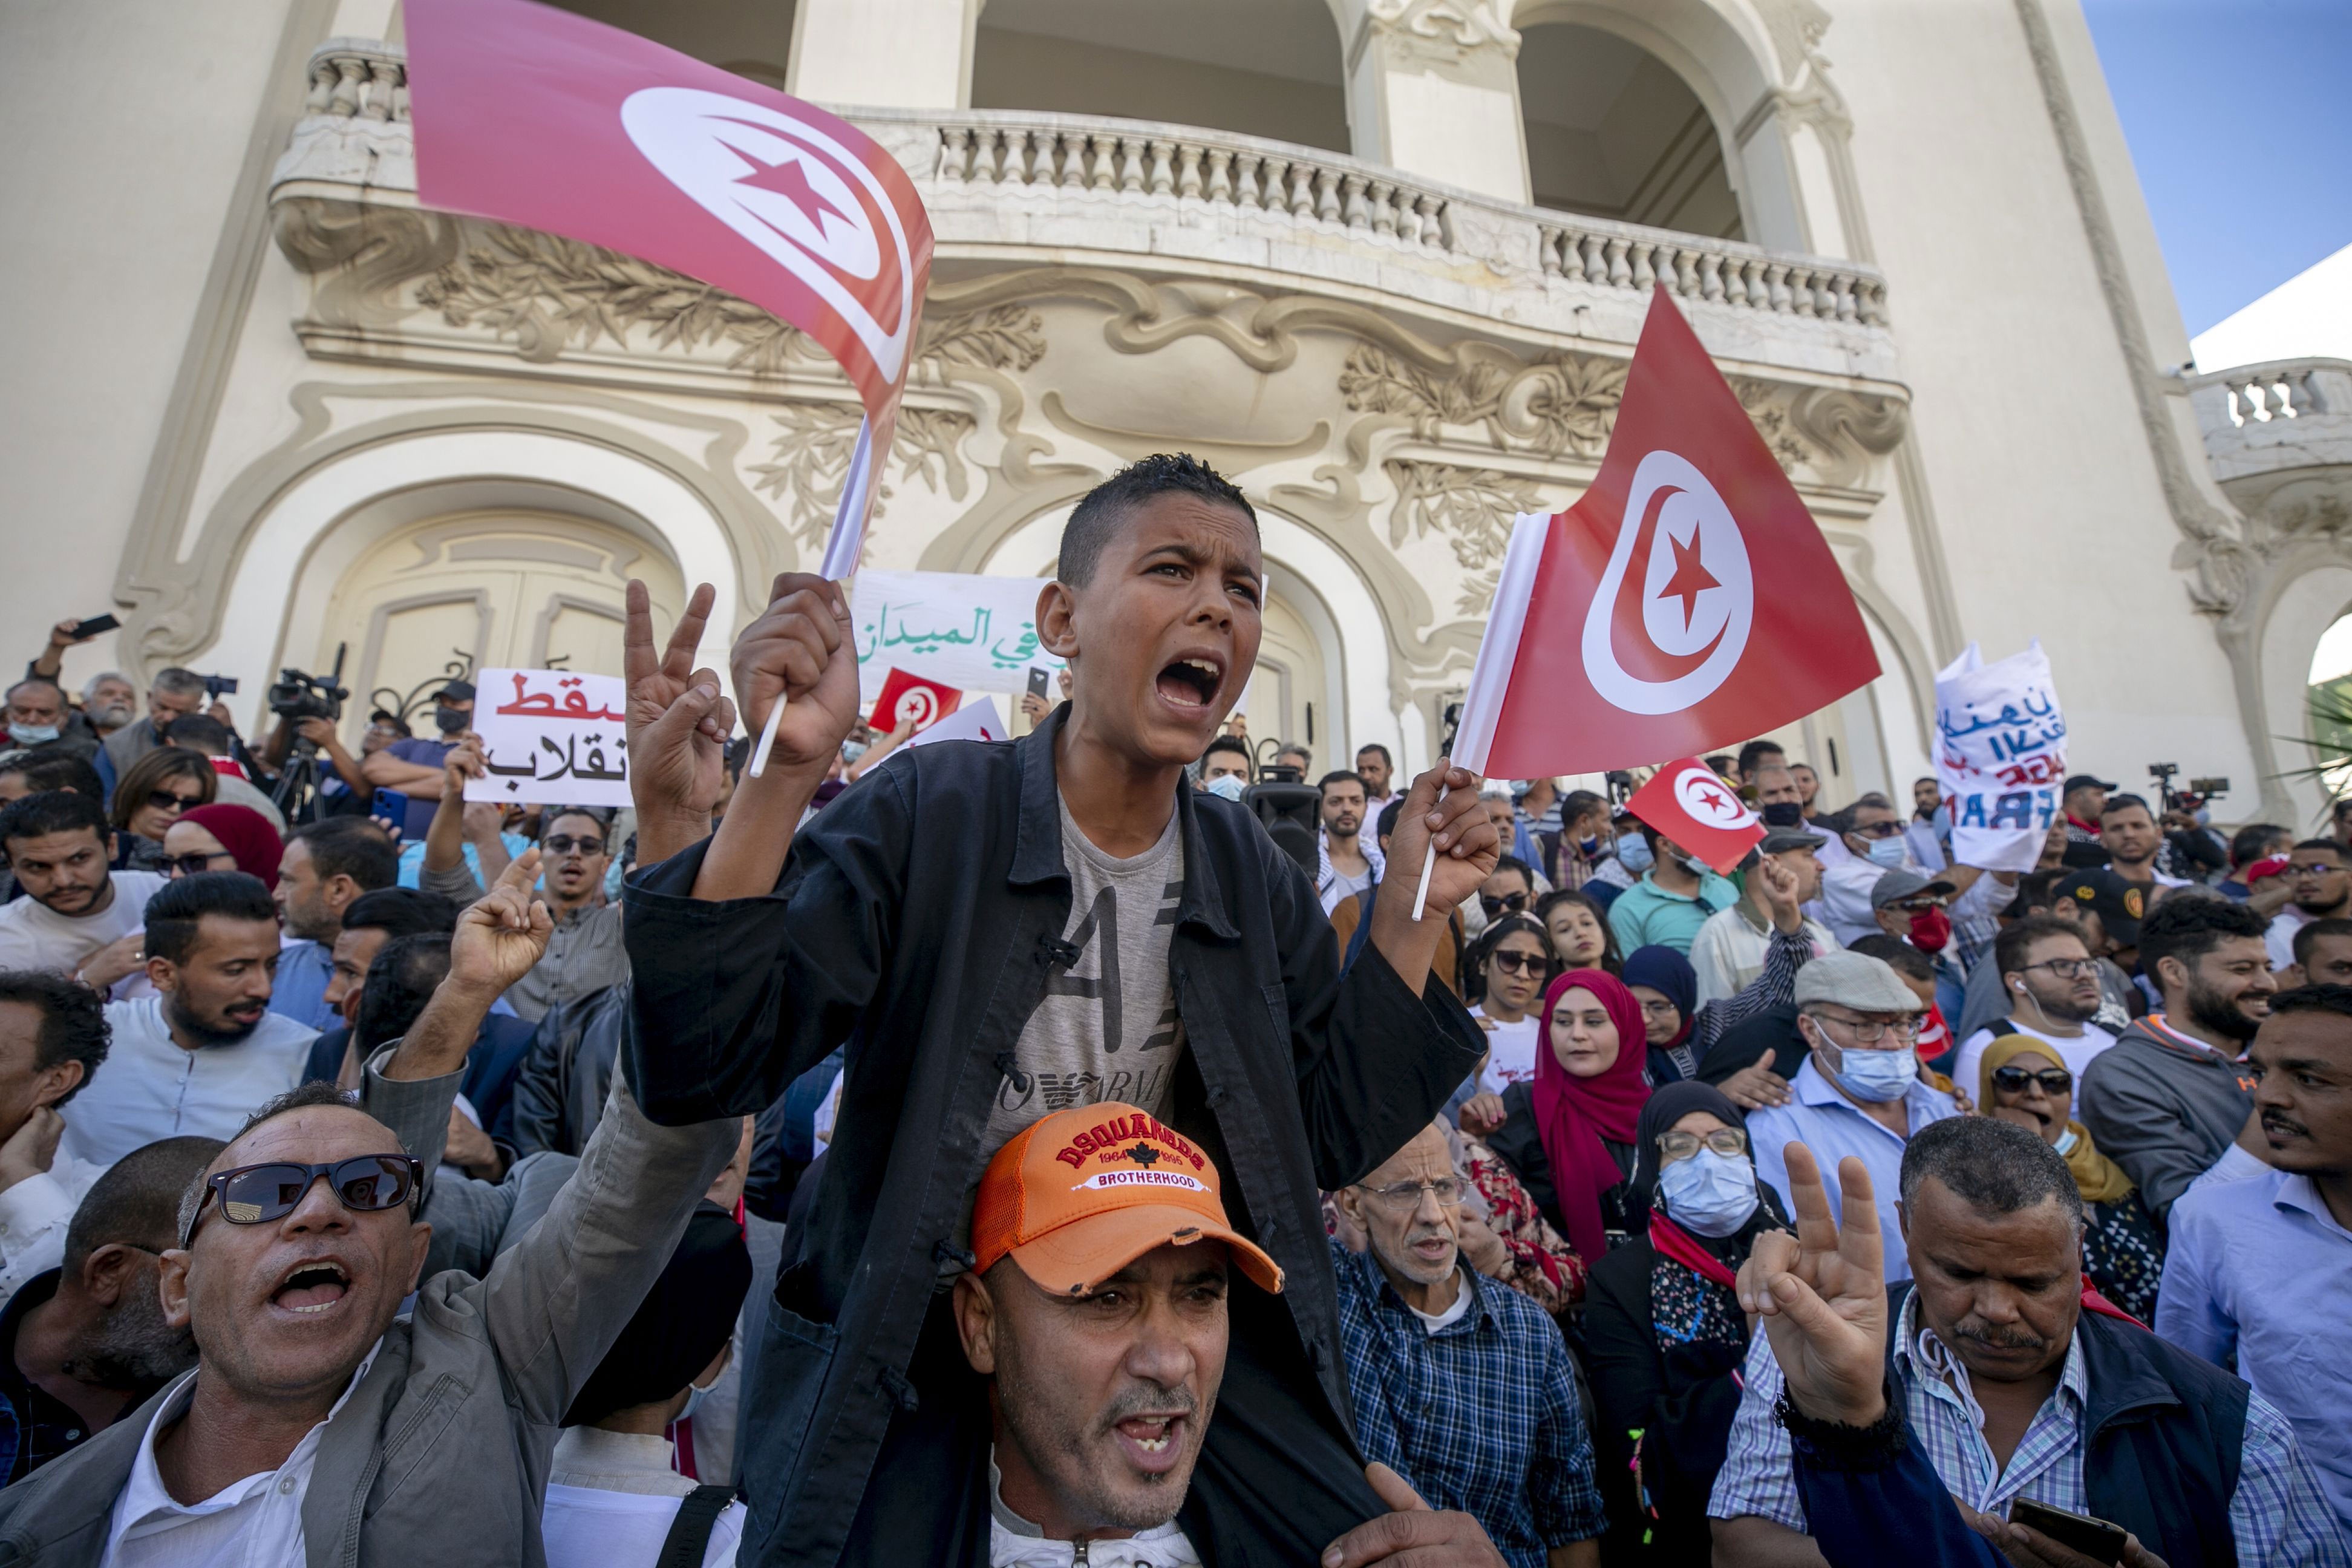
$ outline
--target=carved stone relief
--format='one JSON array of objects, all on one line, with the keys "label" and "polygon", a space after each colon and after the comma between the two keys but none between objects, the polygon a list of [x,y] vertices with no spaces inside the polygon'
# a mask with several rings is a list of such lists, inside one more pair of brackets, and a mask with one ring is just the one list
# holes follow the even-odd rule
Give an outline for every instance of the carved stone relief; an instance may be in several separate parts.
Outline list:
[{"label": "carved stone relief", "polygon": [[1493,0],[1371,0],[1367,15],[1370,28],[1408,58],[1432,58],[1453,64],[1471,51],[1492,47],[1500,51],[1506,59],[1515,59],[1521,37],[1498,14]]}]

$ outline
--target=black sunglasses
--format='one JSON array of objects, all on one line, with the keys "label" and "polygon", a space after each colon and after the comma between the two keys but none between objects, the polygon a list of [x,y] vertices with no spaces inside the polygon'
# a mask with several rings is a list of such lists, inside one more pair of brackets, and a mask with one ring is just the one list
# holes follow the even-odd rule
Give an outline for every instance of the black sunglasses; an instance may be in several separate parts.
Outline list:
[{"label": "black sunglasses", "polygon": [[2010,1093],[2022,1092],[2030,1082],[2038,1082],[2048,1095],[2070,1094],[2073,1082],[2072,1073],[2062,1068],[2032,1070],[2013,1066],[2002,1066],[1992,1070],[1991,1081],[1996,1088]]},{"label": "black sunglasses", "polygon": [[1490,962],[1505,973],[1540,973],[1549,962],[1542,955],[1499,950],[1490,955]]},{"label": "black sunglasses", "polygon": [[558,856],[569,854],[576,848],[583,857],[592,857],[604,851],[604,844],[601,838],[590,837],[576,837],[566,835],[555,835],[543,839],[543,849]]},{"label": "black sunglasses", "polygon": [[167,858],[160,863],[163,874],[170,878],[199,874],[213,868],[211,862],[216,858],[230,860],[234,865],[233,857],[226,852],[218,856],[201,853],[194,853]]},{"label": "black sunglasses", "polygon": [[1506,895],[1490,895],[1481,893],[1480,898],[1482,908],[1490,918],[1507,911],[1517,912],[1525,910],[1528,902],[1528,894],[1516,893]]},{"label": "black sunglasses", "polygon": [[206,1191],[182,1234],[180,1246],[188,1248],[212,1199],[217,1194],[222,1216],[232,1224],[251,1225],[278,1220],[298,1207],[314,1182],[324,1175],[331,1191],[346,1210],[361,1213],[380,1212],[419,1200],[423,1173],[421,1163],[406,1154],[362,1155],[330,1163],[269,1163],[235,1168],[207,1176]]},{"label": "black sunglasses", "polygon": [[192,808],[205,804],[201,790],[194,794],[184,795],[165,789],[155,789],[149,794],[147,805],[155,809],[164,811],[180,811]]}]

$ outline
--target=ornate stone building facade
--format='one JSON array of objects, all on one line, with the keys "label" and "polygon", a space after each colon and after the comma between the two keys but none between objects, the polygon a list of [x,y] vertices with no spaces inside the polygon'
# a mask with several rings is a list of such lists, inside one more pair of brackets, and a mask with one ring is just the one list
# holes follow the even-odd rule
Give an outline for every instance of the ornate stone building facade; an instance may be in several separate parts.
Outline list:
[{"label": "ornate stone building facade", "polygon": [[[1785,734],[1843,797],[1927,772],[1934,669],[1972,637],[1998,657],[2038,635],[2053,653],[2080,764],[2130,777],[2154,760],[2235,779],[2230,815],[2251,814],[2300,689],[2282,673],[2352,595],[2336,418],[2352,387],[2323,365],[2197,380],[2085,28],[2063,0],[568,0],[570,6],[843,110],[902,159],[928,203],[940,243],[921,342],[866,560],[889,568],[1041,574],[1072,501],[1120,462],[1178,447],[1213,460],[1263,507],[1270,591],[1265,658],[1245,701],[1254,734],[1310,739],[1319,759],[1378,740],[1423,763],[1475,650],[1510,516],[1571,502],[1596,469],[1652,285],[1675,295],[1818,519],[1870,624],[1883,679]],[[453,658],[617,668],[619,584],[635,574],[669,607],[698,580],[719,585],[711,662],[778,573],[814,563],[857,427],[856,399],[824,355],[761,311],[627,257],[418,207],[395,0],[213,0],[203,19],[127,0],[7,21],[13,250],[9,534],[20,566],[0,587],[19,641],[58,615],[117,608],[122,632],[75,655],[68,673],[181,663],[259,683],[283,663],[320,668],[347,642],[352,686],[407,692]]]}]

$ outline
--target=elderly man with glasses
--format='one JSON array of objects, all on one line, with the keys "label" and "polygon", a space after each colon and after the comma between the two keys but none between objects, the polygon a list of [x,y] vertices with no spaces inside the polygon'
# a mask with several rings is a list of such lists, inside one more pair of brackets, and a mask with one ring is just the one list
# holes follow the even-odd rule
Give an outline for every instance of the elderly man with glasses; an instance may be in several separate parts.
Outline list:
[{"label": "elderly man with glasses", "polygon": [[1776,1190],[1787,1213],[1793,1198],[1784,1151],[1790,1142],[1805,1144],[1822,1169],[1834,1169],[1846,1155],[1859,1157],[1871,1176],[1885,1241],[1885,1278],[1907,1280],[1911,1273],[1893,1202],[1904,1152],[1910,1137],[1927,1125],[1960,1113],[1955,1100],[1921,1079],[1915,1047],[1923,1004],[1886,963],[1861,953],[1840,952],[1816,956],[1798,973],[1794,991],[1808,1058],[1790,1083],[1790,1102],[1750,1111],[1748,1127],[1760,1177]]},{"label": "elderly man with glasses", "polygon": [[1360,1256],[1332,1242],[1343,1352],[1358,1441],[1365,1458],[1397,1470],[1434,1510],[1459,1510],[1478,1519],[1505,1561],[1518,1568],[1554,1568],[1599,1563],[1598,1539],[1604,1523],[1591,1443],[1582,1420],[1565,1342],[1547,1313],[1529,1298],[1465,1265],[1461,1253],[1466,1182],[1454,1166],[1443,1126],[1433,1124],[1336,1201],[1347,1227],[1366,1238]]}]

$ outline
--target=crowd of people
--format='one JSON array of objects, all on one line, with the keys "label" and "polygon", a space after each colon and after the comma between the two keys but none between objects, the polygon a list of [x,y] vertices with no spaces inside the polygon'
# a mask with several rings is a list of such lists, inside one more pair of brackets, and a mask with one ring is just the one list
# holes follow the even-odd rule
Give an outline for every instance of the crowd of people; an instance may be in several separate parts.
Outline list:
[{"label": "crowd of people", "polygon": [[[1194,458],[1159,457],[1119,472],[1076,507],[1036,624],[1069,676],[1017,742],[923,744],[868,731],[839,585],[788,574],[733,647],[730,696],[692,660],[712,604],[704,588],[663,643],[639,588],[627,606],[631,809],[467,802],[486,764],[465,680],[441,686],[425,714],[372,713],[355,756],[331,719],[289,712],[249,745],[192,671],[58,684],[78,623],[60,622],[6,700],[0,826],[0,1563],[295,1564],[436,1552],[457,1563],[1599,1565],[1945,1562],[2352,1564],[2352,1378],[2325,1349],[2352,1288],[2352,801],[2315,837],[2268,823],[2216,830],[2207,803],[2073,776],[2031,872],[1961,865],[1934,780],[1826,808],[1822,775],[1767,740],[1710,761],[1763,821],[1756,848],[1726,875],[1626,808],[1629,789],[1406,769],[1378,743],[1318,773],[1310,745],[1250,740],[1234,708],[1256,658],[1263,568],[1249,501]],[[772,751],[754,773],[747,740],[782,702]]]}]

